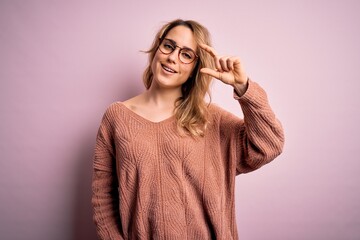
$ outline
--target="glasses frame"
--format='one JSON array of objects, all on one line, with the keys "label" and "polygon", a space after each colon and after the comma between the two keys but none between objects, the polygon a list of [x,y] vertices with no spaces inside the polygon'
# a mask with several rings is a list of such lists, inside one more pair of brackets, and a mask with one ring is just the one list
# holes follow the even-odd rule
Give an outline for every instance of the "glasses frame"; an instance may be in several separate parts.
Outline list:
[{"label": "glasses frame", "polygon": [[[173,53],[176,49],[177,48],[179,48],[178,57],[178,59],[182,62],[180,63],[186,64],[190,64],[197,60],[199,57],[193,49],[187,47],[181,48],[181,47],[177,45],[175,41],[171,39],[165,38],[161,39],[160,37],[159,41],[160,40],[158,47],[159,51],[164,54],[167,55],[169,55]],[[195,57],[191,62],[187,63],[183,62],[180,57],[180,54],[184,49],[192,51],[194,53]],[[169,53],[165,53],[161,50],[160,45],[164,42],[162,41],[166,40],[170,41],[175,47],[174,50]]]}]

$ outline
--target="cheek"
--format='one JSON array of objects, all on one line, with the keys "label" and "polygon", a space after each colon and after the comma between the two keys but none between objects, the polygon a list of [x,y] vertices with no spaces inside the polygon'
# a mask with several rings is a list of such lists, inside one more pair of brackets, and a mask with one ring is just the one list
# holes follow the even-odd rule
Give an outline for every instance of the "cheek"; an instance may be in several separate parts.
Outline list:
[{"label": "cheek", "polygon": [[156,53],[152,61],[151,65],[151,69],[154,74],[156,72],[156,68],[158,60],[158,54]]}]

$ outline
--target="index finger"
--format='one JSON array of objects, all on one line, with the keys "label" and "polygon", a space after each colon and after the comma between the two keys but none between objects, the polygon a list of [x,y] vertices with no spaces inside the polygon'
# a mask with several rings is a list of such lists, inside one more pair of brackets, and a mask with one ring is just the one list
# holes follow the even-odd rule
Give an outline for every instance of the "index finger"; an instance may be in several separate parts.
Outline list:
[{"label": "index finger", "polygon": [[215,49],[205,44],[201,43],[200,45],[199,43],[199,46],[213,57],[214,59],[215,66],[217,70],[221,72],[223,71],[219,61],[219,57],[218,57],[216,52]]},{"label": "index finger", "polygon": [[202,43],[198,45],[200,46],[200,47],[207,52],[213,57],[216,58],[217,54],[214,48],[211,47],[205,44]]}]

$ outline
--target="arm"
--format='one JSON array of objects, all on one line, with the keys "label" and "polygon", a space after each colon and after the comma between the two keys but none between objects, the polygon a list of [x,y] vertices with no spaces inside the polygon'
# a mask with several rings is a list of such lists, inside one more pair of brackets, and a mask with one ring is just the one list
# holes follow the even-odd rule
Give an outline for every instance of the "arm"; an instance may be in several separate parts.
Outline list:
[{"label": "arm", "polygon": [[244,115],[244,120],[241,120],[230,114],[222,115],[222,130],[225,138],[229,138],[231,147],[231,153],[235,152],[236,158],[236,174],[252,171],[269,162],[281,153],[284,145],[284,137],[283,130],[280,123],[276,118],[268,103],[267,97],[265,91],[257,84],[249,80],[238,57],[230,56],[219,57],[213,48],[203,43],[199,46],[213,57],[215,63],[216,69],[206,68],[201,68],[201,73],[206,74],[218,79],[224,83],[230,85],[234,88],[234,96],[239,102],[242,108]]},{"label": "arm", "polygon": [[96,225],[98,236],[102,239],[123,239],[121,236],[121,228],[119,212],[118,208],[119,204],[118,199],[116,168],[115,157],[114,143],[111,129],[112,129],[111,123],[109,120],[111,111],[107,110],[103,117],[97,136],[94,156],[93,169],[92,192],[92,201],[94,214],[93,218]]},{"label": "arm", "polygon": [[269,105],[265,91],[256,83],[248,80],[248,87],[245,93],[241,96],[237,95],[237,91],[234,91],[234,98],[239,101],[244,115],[244,121],[236,127],[237,131],[233,131],[236,152],[236,172],[237,174],[249,172],[259,168],[271,161],[281,153],[284,145],[284,136],[283,129],[280,122],[276,118],[274,113]]}]

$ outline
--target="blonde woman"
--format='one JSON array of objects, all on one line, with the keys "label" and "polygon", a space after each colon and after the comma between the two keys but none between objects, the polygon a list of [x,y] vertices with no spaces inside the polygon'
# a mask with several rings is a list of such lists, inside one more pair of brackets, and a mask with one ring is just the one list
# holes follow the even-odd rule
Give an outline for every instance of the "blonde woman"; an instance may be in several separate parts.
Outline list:
[{"label": "blonde woman", "polygon": [[[110,105],[104,115],[98,132],[94,160],[93,185],[93,197],[94,219],[99,237],[103,239],[237,239],[238,235],[236,227],[234,193],[236,175],[253,171],[268,163],[281,153],[284,142],[283,130],[270,107],[265,92],[259,85],[248,78],[238,57],[228,56],[220,57],[211,46],[210,35],[207,29],[197,22],[178,19],[163,26],[158,33],[149,52],[149,64],[144,73],[144,82],[146,89],[143,93],[123,102],[116,102]],[[204,101],[209,89],[210,82],[214,78],[235,88],[233,97],[239,102],[244,115],[243,120],[217,106]]]}]

